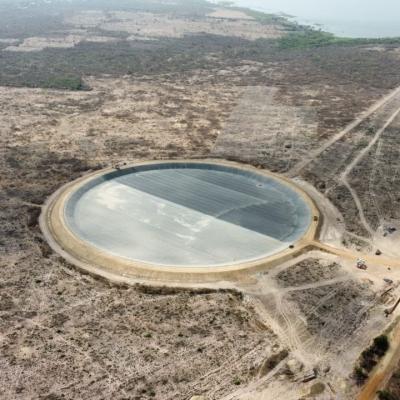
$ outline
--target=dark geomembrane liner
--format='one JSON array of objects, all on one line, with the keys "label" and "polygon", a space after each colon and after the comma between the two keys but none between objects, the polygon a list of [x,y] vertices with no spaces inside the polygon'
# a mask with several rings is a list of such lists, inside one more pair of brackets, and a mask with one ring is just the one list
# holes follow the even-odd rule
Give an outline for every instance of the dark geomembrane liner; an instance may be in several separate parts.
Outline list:
[{"label": "dark geomembrane liner", "polygon": [[67,225],[81,239],[106,252],[132,260],[151,264],[173,266],[219,266],[236,264],[263,258],[283,250],[303,236],[310,226],[311,210],[301,195],[279,180],[260,174],[222,165],[175,162],[140,166],[110,173],[87,183],[71,196],[66,205],[65,214]]}]

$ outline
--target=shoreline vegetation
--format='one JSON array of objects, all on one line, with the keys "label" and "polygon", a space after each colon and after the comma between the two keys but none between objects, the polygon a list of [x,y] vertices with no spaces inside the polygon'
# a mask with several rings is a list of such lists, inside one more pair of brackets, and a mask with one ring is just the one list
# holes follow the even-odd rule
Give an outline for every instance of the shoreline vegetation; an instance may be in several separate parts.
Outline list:
[{"label": "shoreline vegetation", "polygon": [[247,8],[234,6],[231,2],[211,3],[205,0],[178,0],[176,4],[159,3],[155,2],[149,3],[142,0],[113,2],[113,9],[125,12],[141,12],[146,11],[159,15],[166,14],[191,21],[204,19],[213,8],[221,7],[245,13],[263,25],[278,26],[285,33],[282,37],[251,40],[231,36],[203,33],[185,35],[181,37],[159,37],[155,40],[144,40],[126,41],[128,34],[118,31],[104,31],[94,26],[90,28],[90,34],[97,36],[107,36],[113,39],[112,43],[96,43],[83,41],[72,47],[56,48],[46,47],[39,51],[3,51],[10,45],[6,42],[11,38],[21,44],[25,38],[39,37],[66,36],[71,28],[63,17],[87,10],[109,10],[111,5],[103,0],[89,0],[83,3],[77,0],[67,3],[56,0],[50,3],[39,0],[31,6],[23,8],[19,2],[11,3],[7,0],[0,3],[0,86],[52,88],[66,90],[91,90],[84,80],[86,76],[100,76],[105,74],[114,76],[129,75],[175,74],[197,69],[208,70],[228,65],[237,65],[242,61],[247,60],[263,62],[270,59],[281,59],[293,57],[293,53],[310,51],[318,58],[318,52],[328,48],[343,49],[352,47],[358,50],[365,46],[383,46],[389,49],[400,44],[400,38],[364,39],[345,38],[289,20],[285,16],[265,13]]},{"label": "shoreline vegetation", "polygon": [[244,12],[258,21],[263,24],[277,23],[284,27],[288,34],[277,40],[279,48],[284,49],[318,47],[334,45],[352,46],[369,45],[396,45],[400,44],[400,37],[366,38],[355,38],[336,36],[335,34],[327,32],[322,29],[318,29],[312,26],[303,25],[289,19],[284,16],[275,14],[270,14],[242,7],[229,7],[233,9]]}]

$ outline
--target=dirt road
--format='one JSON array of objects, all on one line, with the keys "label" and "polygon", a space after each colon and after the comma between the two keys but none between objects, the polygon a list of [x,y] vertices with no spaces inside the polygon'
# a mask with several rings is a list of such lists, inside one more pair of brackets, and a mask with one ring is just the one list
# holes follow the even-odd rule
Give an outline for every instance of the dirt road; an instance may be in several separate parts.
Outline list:
[{"label": "dirt road", "polygon": [[398,322],[396,326],[390,337],[390,342],[391,346],[389,350],[385,356],[374,371],[372,376],[369,379],[357,398],[357,400],[372,400],[376,398],[377,391],[383,389],[389,380],[393,371],[396,367],[400,359],[400,327]]},{"label": "dirt road", "polygon": [[375,232],[371,227],[366,218],[364,212],[359,196],[350,184],[347,179],[348,176],[354,168],[368,153],[380,138],[382,134],[393,122],[400,113],[400,109],[397,109],[389,118],[385,123],[376,133],[373,138],[370,142],[354,159],[346,168],[341,176],[341,180],[350,192],[354,200],[358,210],[361,222],[370,235],[373,236]]},{"label": "dirt road", "polygon": [[337,255],[343,258],[355,261],[360,258],[363,258],[367,263],[374,264],[383,265],[389,267],[400,268],[400,259],[385,257],[383,256],[367,255],[350,251],[352,250],[341,249],[322,243],[318,241],[315,241],[311,244],[318,249]]},{"label": "dirt road", "polygon": [[293,177],[297,176],[304,168],[327,149],[359,125],[372,114],[388,102],[393,99],[396,95],[400,93],[400,86],[399,86],[387,95],[377,102],[364,112],[352,122],[348,125],[341,131],[334,136],[329,140],[313,151],[309,152],[309,157],[306,158],[301,162],[296,165],[288,172],[288,176]]},{"label": "dirt road", "polygon": [[[376,397],[377,391],[383,389],[389,380],[400,359],[400,324],[398,321],[390,336],[390,343],[391,347],[385,356],[380,362],[371,375],[356,400],[374,400]],[[348,250],[340,249],[319,242],[315,242],[314,245],[319,248],[347,259],[355,260],[360,257],[357,253],[352,252]],[[400,260],[392,258],[377,256],[361,255],[368,263],[382,265],[396,268],[400,268]]]}]

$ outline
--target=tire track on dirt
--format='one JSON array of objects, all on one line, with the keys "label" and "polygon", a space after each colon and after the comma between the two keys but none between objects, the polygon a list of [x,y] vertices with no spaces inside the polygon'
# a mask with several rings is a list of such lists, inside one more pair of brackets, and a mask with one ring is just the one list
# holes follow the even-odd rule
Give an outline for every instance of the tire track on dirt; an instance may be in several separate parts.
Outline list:
[{"label": "tire track on dirt", "polygon": [[353,160],[346,168],[342,174],[340,180],[343,184],[348,189],[352,196],[356,205],[360,218],[361,223],[372,237],[375,233],[375,232],[370,225],[365,216],[364,210],[359,197],[357,193],[347,180],[348,176],[352,171],[357,164],[366,156],[371,149],[377,142],[380,138],[383,133],[393,122],[400,113],[400,108],[398,108],[389,118],[386,122],[375,134],[373,138],[365,148],[359,152],[359,153]]},{"label": "tire track on dirt", "polygon": [[295,177],[307,166],[326,150],[359,125],[376,111],[388,102],[393,99],[396,95],[400,94],[400,85],[386,96],[381,99],[375,103],[341,131],[326,142],[318,148],[313,151],[311,151],[309,157],[308,157],[296,165],[290,170],[289,170],[287,175],[290,177]]}]

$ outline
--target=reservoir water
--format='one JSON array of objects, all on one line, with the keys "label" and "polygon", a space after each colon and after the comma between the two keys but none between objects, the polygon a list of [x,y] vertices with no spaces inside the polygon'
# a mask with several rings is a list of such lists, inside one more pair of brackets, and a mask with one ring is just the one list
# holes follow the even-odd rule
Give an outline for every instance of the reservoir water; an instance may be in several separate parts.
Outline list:
[{"label": "reservoir water", "polygon": [[294,17],[297,22],[309,25],[320,27],[324,30],[335,34],[339,36],[376,38],[381,37],[400,37],[400,0],[384,0],[380,1],[372,0],[235,0],[235,4],[265,12],[280,13],[284,13]]}]

